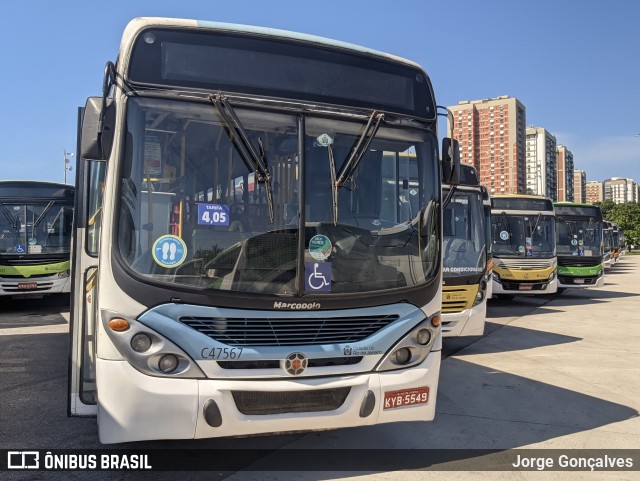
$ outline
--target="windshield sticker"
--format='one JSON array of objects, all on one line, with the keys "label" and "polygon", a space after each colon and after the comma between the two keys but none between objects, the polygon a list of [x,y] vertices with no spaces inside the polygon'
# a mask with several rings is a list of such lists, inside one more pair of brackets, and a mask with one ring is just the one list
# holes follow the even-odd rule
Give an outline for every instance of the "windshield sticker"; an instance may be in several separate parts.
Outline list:
[{"label": "windshield sticker", "polygon": [[499,233],[501,241],[502,240],[505,241],[509,239],[509,234],[506,230],[504,230]]},{"label": "windshield sticker", "polygon": [[328,262],[327,263],[305,262],[305,291],[326,292],[331,292],[331,273],[332,263]]},{"label": "windshield sticker", "polygon": [[161,158],[162,152],[161,140],[159,136],[153,135],[145,135],[144,154],[144,167],[148,176],[162,176],[162,162]]},{"label": "windshield sticker", "polygon": [[309,253],[314,259],[319,260],[325,260],[331,255],[333,246],[329,238],[323,235],[315,235],[310,239],[309,244]]},{"label": "windshield sticker", "polygon": [[518,250],[520,253],[524,253],[525,249],[525,247],[521,245],[522,246],[519,246]]},{"label": "windshield sticker", "polygon": [[38,254],[42,253],[42,245],[29,245],[28,248],[28,253],[31,254]]},{"label": "windshield sticker", "polygon": [[26,252],[26,248],[24,244],[19,244],[14,247],[15,252],[21,254],[19,253],[24,253]]},{"label": "windshield sticker", "polygon": [[575,239],[572,239],[571,241],[571,245],[576,246],[578,243],[579,242]]},{"label": "windshield sticker", "polygon": [[229,226],[229,206],[221,204],[208,204],[198,203],[198,225],[223,226]]},{"label": "windshield sticker", "polygon": [[28,239],[28,244],[32,246],[37,244],[37,239],[32,237]]},{"label": "windshield sticker", "polygon": [[328,134],[324,133],[322,134],[316,138],[316,142],[317,146],[327,147],[333,144],[333,140]]},{"label": "windshield sticker", "polygon": [[187,254],[187,248],[185,243],[180,237],[173,235],[163,235],[154,242],[152,249],[152,256],[155,262],[159,265],[166,268],[171,268],[179,266],[185,261]]},{"label": "windshield sticker", "polygon": [[527,246],[531,246],[532,244],[532,238],[530,237],[526,237],[525,240],[525,245]]}]

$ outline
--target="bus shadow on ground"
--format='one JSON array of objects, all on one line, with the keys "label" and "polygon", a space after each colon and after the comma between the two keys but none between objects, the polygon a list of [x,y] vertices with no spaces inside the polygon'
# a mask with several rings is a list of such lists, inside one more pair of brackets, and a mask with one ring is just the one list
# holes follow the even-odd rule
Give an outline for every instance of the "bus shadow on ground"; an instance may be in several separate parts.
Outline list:
[{"label": "bus shadow on ground", "polygon": [[41,299],[0,299],[0,330],[14,328],[33,328],[67,324],[66,320],[61,314],[61,312],[69,313],[69,295],[62,295],[58,294],[45,297]]},{"label": "bus shadow on ground", "polygon": [[552,305],[560,307],[571,305],[579,305],[603,303],[609,302],[624,298],[640,297],[640,294],[597,289],[582,289],[578,290],[568,289],[561,294],[557,294]]},{"label": "bus shadow on ground", "polygon": [[[300,479],[318,481],[352,476],[349,471],[376,473],[404,470],[492,470],[500,460],[501,452],[603,427],[637,417],[638,413],[634,408],[568,389],[451,357],[442,366],[436,417],[433,422],[417,422],[380,425],[307,434],[285,448],[267,455],[245,468],[239,475],[243,479],[260,479],[260,471],[280,471],[276,478],[272,475],[269,479]],[[287,472],[295,466],[299,467],[299,472]]]}]

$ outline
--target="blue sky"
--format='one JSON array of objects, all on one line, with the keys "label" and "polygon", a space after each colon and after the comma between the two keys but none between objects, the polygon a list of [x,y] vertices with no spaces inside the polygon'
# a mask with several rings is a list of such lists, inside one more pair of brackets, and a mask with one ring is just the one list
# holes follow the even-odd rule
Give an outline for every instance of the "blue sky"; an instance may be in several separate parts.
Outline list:
[{"label": "blue sky", "polygon": [[431,76],[438,105],[455,105],[459,101],[510,95],[523,101],[527,112],[527,124],[545,127],[573,152],[576,168],[586,170],[588,180],[601,180],[614,176],[629,177],[640,182],[640,2],[632,0],[593,1],[541,0],[532,3],[513,0],[390,0],[306,2],[302,0],[227,1],[223,0],[112,0],[108,2],[23,0],[0,5],[2,24],[0,31],[1,74],[0,79],[0,179],[63,180],[63,148],[75,152],[77,107],[85,104],[86,97],[99,94],[104,63],[115,59],[123,29],[130,19],[140,16],[163,16],[221,21],[279,28],[328,37],[392,53],[419,62]]}]

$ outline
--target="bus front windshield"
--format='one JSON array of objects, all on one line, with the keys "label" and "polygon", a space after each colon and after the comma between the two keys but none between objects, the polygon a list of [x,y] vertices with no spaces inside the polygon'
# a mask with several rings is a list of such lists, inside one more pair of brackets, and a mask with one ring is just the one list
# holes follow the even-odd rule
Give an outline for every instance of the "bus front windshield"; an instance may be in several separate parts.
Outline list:
[{"label": "bus front windshield", "polygon": [[[487,259],[485,226],[484,222],[485,216],[481,194],[477,192],[465,191],[459,188],[452,197],[443,214],[443,240],[444,262],[443,273],[446,278],[482,274],[486,267]],[[443,196],[446,196],[447,190],[443,190]]]},{"label": "bus front windshield", "polygon": [[557,216],[556,231],[557,229],[557,254],[562,255],[585,256],[596,256],[601,255],[602,233],[601,224],[592,218],[560,216]]},{"label": "bus front windshield", "polygon": [[0,256],[58,254],[68,254],[70,250],[73,212],[73,207],[70,202],[66,204],[53,200],[32,204],[0,201]]},{"label": "bus front windshield", "polygon": [[[122,258],[137,274],[154,281],[204,289],[289,295],[348,293],[407,287],[426,282],[437,275],[439,252],[439,203],[436,138],[430,133],[415,129],[381,126],[340,189],[333,189],[332,183],[365,130],[366,120],[340,120],[237,107],[231,109],[239,122],[231,122],[213,104],[130,97],[127,109],[127,125],[121,180],[117,244]],[[304,210],[300,206],[300,198],[305,199]],[[266,171],[255,166],[261,161]]]},{"label": "bus front windshield", "polygon": [[555,221],[554,216],[541,214],[509,214],[492,211],[493,252],[495,256],[509,256],[543,258],[555,257]]}]

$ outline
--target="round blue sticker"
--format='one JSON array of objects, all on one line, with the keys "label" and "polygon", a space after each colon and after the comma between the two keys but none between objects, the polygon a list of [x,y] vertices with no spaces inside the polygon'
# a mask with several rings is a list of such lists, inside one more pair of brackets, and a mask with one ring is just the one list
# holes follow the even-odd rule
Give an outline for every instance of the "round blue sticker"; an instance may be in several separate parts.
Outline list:
[{"label": "round blue sticker", "polygon": [[152,249],[152,256],[155,262],[161,266],[167,268],[171,268],[179,266],[185,261],[187,254],[187,248],[185,243],[180,237],[173,235],[163,235],[154,242]]}]

